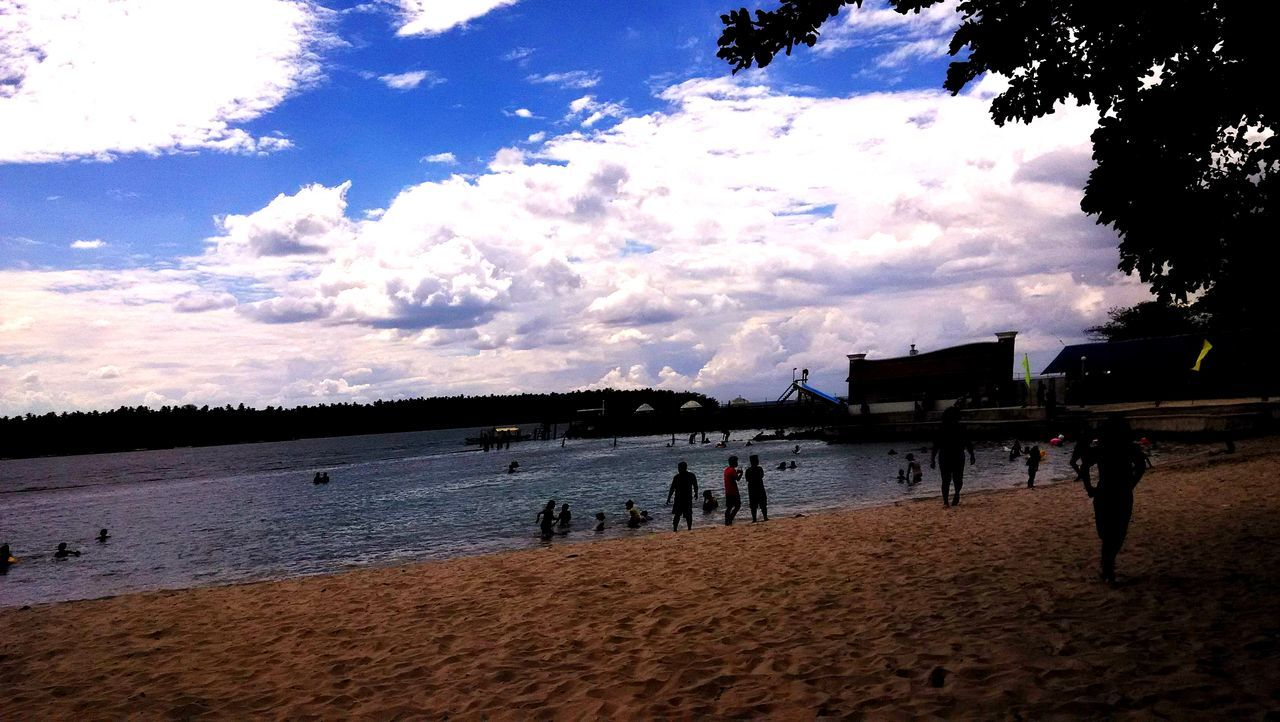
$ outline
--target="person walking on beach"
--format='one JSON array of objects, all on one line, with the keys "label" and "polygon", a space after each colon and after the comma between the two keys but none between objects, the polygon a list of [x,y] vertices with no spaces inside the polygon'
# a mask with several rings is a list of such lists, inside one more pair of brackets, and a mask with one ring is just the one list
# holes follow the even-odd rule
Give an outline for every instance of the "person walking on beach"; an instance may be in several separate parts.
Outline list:
[{"label": "person walking on beach", "polygon": [[728,465],[724,470],[725,506],[725,526],[732,525],[733,521],[741,506],[740,492],[737,482],[742,478],[743,472],[738,466],[739,458],[735,455],[728,458]]},{"label": "person walking on beach", "polygon": [[540,523],[541,535],[542,539],[547,540],[552,538],[554,534],[554,525],[556,516],[555,511],[555,500],[553,499],[548,501],[543,510],[535,517],[535,521]]},{"label": "person walking on beach", "polygon": [[1034,488],[1035,477],[1036,477],[1041,460],[1041,451],[1038,445],[1033,445],[1028,449],[1026,462],[1027,470],[1027,488]]},{"label": "person walking on beach", "polygon": [[761,512],[764,521],[768,521],[767,508],[767,496],[763,481],[764,469],[760,466],[758,454],[749,456],[749,465],[745,472],[748,487],[749,507],[753,522],[757,522],[757,509]]},{"label": "person walking on beach", "polygon": [[687,529],[691,531],[693,505],[698,493],[697,476],[687,470],[687,465],[686,461],[680,461],[677,466],[678,472],[673,478],[669,488],[667,504],[672,506],[673,531],[678,531],[679,520],[683,516],[686,521]]},{"label": "person walking on beach", "polygon": [[[974,448],[966,433],[959,423],[960,413],[959,409],[953,406],[944,410],[939,431],[932,448],[930,465],[931,469],[937,468],[940,459],[941,465],[942,494],[944,506],[953,506],[959,504],[964,472],[964,457],[967,449],[970,467],[975,464]],[[954,496],[948,501],[949,490],[954,483]]]},{"label": "person walking on beach", "polygon": [[1099,439],[1086,463],[1097,466],[1098,480],[1096,486],[1086,477],[1083,481],[1086,492],[1093,500],[1096,530],[1101,543],[1100,576],[1106,582],[1115,585],[1115,560],[1125,540],[1132,513],[1134,487],[1138,484],[1146,469],[1144,454],[1134,442],[1127,422],[1122,417],[1105,421],[1099,431]]}]

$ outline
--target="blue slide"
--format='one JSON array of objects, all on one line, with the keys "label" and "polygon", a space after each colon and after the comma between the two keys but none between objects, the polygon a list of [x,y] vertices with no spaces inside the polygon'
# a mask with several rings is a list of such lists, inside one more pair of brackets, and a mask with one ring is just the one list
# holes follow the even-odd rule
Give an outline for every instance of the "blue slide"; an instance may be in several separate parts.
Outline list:
[{"label": "blue slide", "polygon": [[843,402],[836,398],[801,382],[795,382],[796,388],[802,392],[832,404],[843,406]]}]

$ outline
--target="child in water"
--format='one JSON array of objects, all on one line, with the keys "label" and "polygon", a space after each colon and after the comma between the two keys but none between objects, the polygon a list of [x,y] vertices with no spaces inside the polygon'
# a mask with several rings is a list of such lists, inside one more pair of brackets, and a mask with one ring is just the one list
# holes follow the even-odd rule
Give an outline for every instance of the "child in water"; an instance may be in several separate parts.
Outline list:
[{"label": "child in water", "polygon": [[639,511],[632,500],[627,500],[625,506],[628,516],[627,527],[633,529],[641,527],[642,521],[641,516]]},{"label": "child in water", "polygon": [[702,506],[704,514],[709,514],[716,510],[719,506],[719,503],[710,489],[703,490],[703,506]]},{"label": "child in water", "polygon": [[898,471],[897,483],[902,484],[906,482],[905,470],[900,468]]},{"label": "child in water", "polygon": [[595,517],[598,523],[595,528],[595,532],[603,532],[605,529],[605,521],[606,517],[605,513],[601,511],[596,513]]},{"label": "child in water", "polygon": [[562,505],[560,513],[556,519],[556,527],[562,530],[568,530],[570,526],[571,516],[569,505],[566,503]]},{"label": "child in water", "polygon": [[57,550],[54,555],[54,558],[60,560],[65,559],[69,556],[74,556],[79,557],[81,553],[78,551],[72,551],[67,549],[67,544],[64,542],[58,544]]},{"label": "child in water", "polygon": [[551,499],[544,508],[535,518],[535,522],[540,523],[541,538],[545,540],[553,537],[554,533],[555,511],[555,500]]},{"label": "child in water", "polygon": [[910,483],[919,483],[922,479],[922,468],[919,462],[916,461],[913,453],[908,453],[905,458],[908,462],[907,472],[910,479]]}]

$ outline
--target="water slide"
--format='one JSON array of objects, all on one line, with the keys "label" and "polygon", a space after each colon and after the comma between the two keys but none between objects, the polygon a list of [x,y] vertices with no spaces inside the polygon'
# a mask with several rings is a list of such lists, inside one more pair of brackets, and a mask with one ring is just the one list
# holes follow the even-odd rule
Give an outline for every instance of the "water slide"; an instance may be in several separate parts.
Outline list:
[{"label": "water slide", "polygon": [[833,404],[840,406],[845,405],[840,400],[826,393],[816,389],[806,383],[799,381],[794,382],[796,390],[809,395],[814,398]]}]

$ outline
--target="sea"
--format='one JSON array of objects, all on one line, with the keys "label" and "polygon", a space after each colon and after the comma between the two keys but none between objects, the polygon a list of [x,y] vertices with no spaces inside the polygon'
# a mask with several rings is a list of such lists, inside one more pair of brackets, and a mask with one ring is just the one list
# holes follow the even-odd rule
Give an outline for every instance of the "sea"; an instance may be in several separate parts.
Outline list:
[{"label": "sea", "polygon": [[[746,446],[756,431],[733,432],[726,448],[669,436],[527,441],[487,452],[463,444],[474,428],[0,461],[0,543],[9,543],[17,561],[0,580],[0,606],[19,606],[116,595],[129,592],[251,582],[551,545],[578,543],[671,531],[666,494],[678,461],[687,461],[702,487],[723,495],[722,471],[730,454],[761,456],[772,518],[940,496],[937,472],[929,470],[924,442],[829,444],[819,441],[763,441]],[[965,490],[1023,486],[1026,468],[997,443],[977,446],[977,465],[966,470]],[[569,533],[544,543],[534,518],[549,499],[569,504],[573,520]],[[1068,476],[1067,450],[1041,445],[1048,452],[1039,479]],[[626,529],[624,504],[629,498],[656,518],[639,530]],[[924,466],[925,481],[915,485],[896,482],[912,451]],[[694,527],[723,523],[723,514],[704,515],[695,508]],[[82,554],[63,561],[52,558],[59,542]],[[606,531],[593,532],[598,511],[607,513]],[[751,523],[743,482],[744,505],[736,523]],[[317,471],[329,473],[329,484],[312,484]],[[110,531],[106,543],[94,540],[103,527]]]}]

